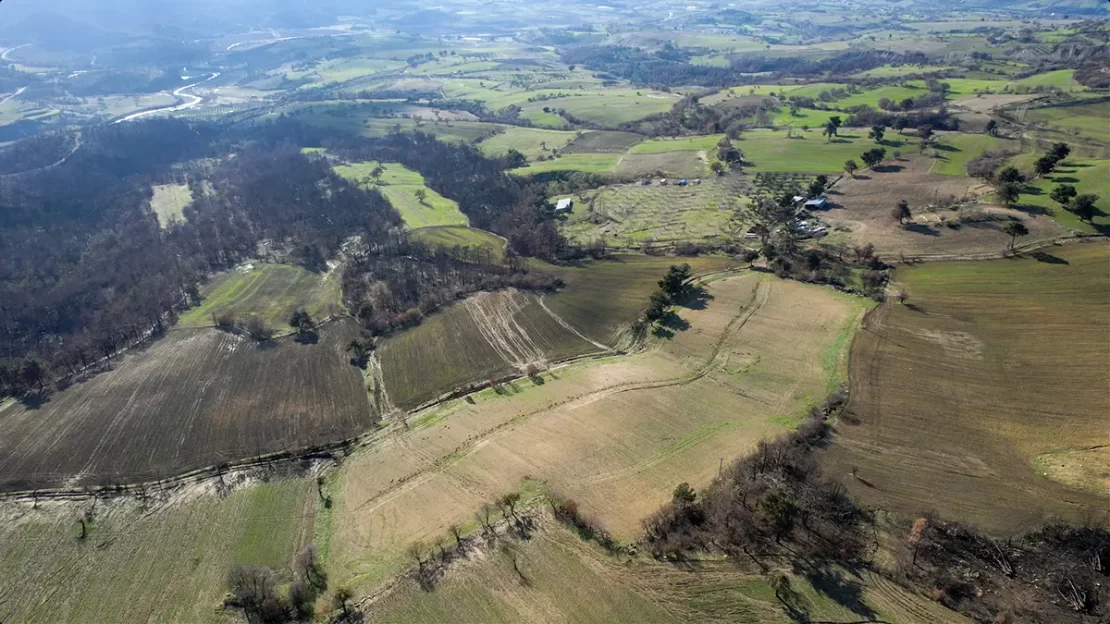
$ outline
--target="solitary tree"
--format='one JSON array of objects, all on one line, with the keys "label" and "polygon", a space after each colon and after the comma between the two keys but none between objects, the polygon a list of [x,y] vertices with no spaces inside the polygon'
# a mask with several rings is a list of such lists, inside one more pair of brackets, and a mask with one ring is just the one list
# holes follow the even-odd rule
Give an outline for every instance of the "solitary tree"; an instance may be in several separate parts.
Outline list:
[{"label": "solitary tree", "polygon": [[832,138],[837,136],[838,125],[831,120],[827,122],[823,131],[823,135],[827,136],[827,142],[831,142]]},{"label": "solitary tree", "polygon": [[297,331],[298,335],[304,335],[312,333],[315,327],[310,315],[305,309],[301,308],[294,311],[290,319],[289,325]]},{"label": "solitary tree", "polygon": [[1010,246],[1011,252],[1014,248],[1017,236],[1020,236],[1024,237],[1030,233],[1028,229],[1021,221],[1009,221],[1004,227],[1004,231],[1011,236]]},{"label": "solitary tree", "polygon": [[427,195],[425,189],[421,188],[414,191],[414,195],[422,205],[425,203]]},{"label": "solitary tree", "polygon": [[854,178],[854,174],[858,169],[858,164],[854,160],[850,159],[845,162],[844,166],[844,170],[849,176]]},{"label": "solitary tree", "polygon": [[754,261],[759,258],[759,251],[752,249],[746,249],[741,253],[740,258],[741,260],[749,263],[749,268],[752,268],[754,265]]},{"label": "solitary tree", "polygon": [[900,225],[912,218],[912,214],[907,200],[901,198],[891,213],[893,218],[897,219]]},{"label": "solitary tree", "polygon": [[885,127],[881,125],[876,125],[871,128],[869,133],[869,137],[873,139],[877,143],[882,144],[885,132]]},{"label": "solitary tree", "polygon": [[991,136],[995,136],[997,132],[998,125],[996,120],[992,119],[988,121],[985,127],[985,131],[987,135]]},{"label": "solitary tree", "polygon": [[424,565],[423,552],[424,554],[425,546],[421,541],[418,540],[411,543],[406,550],[407,554],[415,559],[418,564],[418,567],[422,570]]},{"label": "solitary tree", "polygon": [[1060,204],[1062,208],[1067,208],[1072,200],[1077,196],[1076,188],[1071,185],[1063,184],[1054,188],[1049,197],[1055,202]]},{"label": "solitary tree", "polygon": [[873,169],[876,166],[882,162],[886,154],[885,148],[874,148],[861,155],[861,158],[867,166]]},{"label": "solitary tree", "polygon": [[381,177],[385,171],[381,165],[377,165],[372,169],[370,173],[371,177],[378,181],[379,181]]},{"label": "solitary tree", "polygon": [[1096,204],[1100,196],[1093,194],[1084,194],[1076,197],[1072,203],[1070,210],[1082,219],[1088,221],[1092,220],[1097,211]]},{"label": "solitary tree", "polygon": [[673,265],[669,268],[668,272],[658,284],[669,297],[674,298],[680,295],[685,287],[685,282],[692,274],[690,264],[685,263],[681,265]]},{"label": "solitary tree", "polygon": [[1021,189],[1021,185],[1014,182],[1003,182],[998,187],[997,194],[999,199],[1007,206],[1011,206],[1015,204],[1020,197]]}]

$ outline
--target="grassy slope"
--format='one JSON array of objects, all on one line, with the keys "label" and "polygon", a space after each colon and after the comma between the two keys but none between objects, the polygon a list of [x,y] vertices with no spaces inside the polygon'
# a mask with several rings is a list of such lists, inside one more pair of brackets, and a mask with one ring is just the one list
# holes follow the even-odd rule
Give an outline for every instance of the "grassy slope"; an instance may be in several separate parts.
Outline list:
[{"label": "grassy slope", "polygon": [[745,160],[752,162],[751,170],[767,172],[798,172],[833,173],[841,171],[846,160],[853,159],[860,163],[860,155],[876,145],[866,137],[866,129],[842,129],[843,137],[829,143],[821,134],[819,129],[797,134],[805,138],[786,139],[784,131],[758,130],[743,134],[742,139],[733,143],[744,152]]},{"label": "grassy slope", "polygon": [[1080,136],[1088,136],[1105,143],[1110,141],[1110,103],[1104,103],[1030,109],[1027,114],[1027,119],[1043,125],[1058,128],[1066,133],[1071,134],[1075,128],[1079,129]]},{"label": "grassy slope", "polygon": [[[258,564],[285,570],[295,552],[310,539],[316,508],[315,484],[309,478],[270,482],[241,490],[222,500],[210,495],[145,513],[130,502],[100,508],[85,541],[77,540],[76,508],[67,513],[52,503],[44,503],[38,512],[20,504],[18,522],[5,522],[0,529],[0,592],[4,597],[4,621],[33,622],[227,622],[220,611],[228,569],[234,564]],[[13,503],[4,503],[4,515],[16,511]]]},{"label": "grassy slope", "polygon": [[[1110,178],[1110,160],[1089,160],[1070,158],[1052,174],[1035,180],[1025,188],[1028,192],[1021,195],[1018,204],[1046,210],[1063,226],[1080,233],[1106,233],[1110,228],[1110,190],[1107,183]],[[1072,184],[1080,194],[1092,193],[1100,196],[1095,206],[1102,212],[1093,218],[1092,222],[1083,221],[1051,200],[1049,194],[1059,184]]]},{"label": "grassy slope", "polygon": [[948,517],[974,522],[991,532],[1010,533],[1023,530],[1054,514],[1078,520],[1103,504],[1091,495],[1064,488],[1033,472],[1033,464],[1041,454],[1105,444],[1108,383],[1110,284],[1106,279],[1110,246],[1095,243],[1048,250],[1043,262],[1032,259],[942,263],[901,270],[896,278],[907,287],[913,307],[893,304],[875,313],[853,347],[851,415],[828,458],[833,474],[845,475],[856,465],[860,479],[844,478],[852,493],[868,504],[906,514],[932,507]]},{"label": "grassy slope", "polygon": [[[378,180],[374,181],[370,174],[380,164],[374,161],[335,166],[337,174],[357,183],[377,183],[381,191],[399,213],[410,229],[432,226],[449,225],[468,225],[468,219],[459,210],[456,202],[442,196],[425,185],[423,177],[418,173],[396,163],[381,163],[384,172]],[[425,198],[422,202],[415,194],[422,190],[425,194]]]},{"label": "grassy slope", "polygon": [[339,283],[337,275],[321,275],[296,266],[277,264],[258,264],[249,270],[235,269],[212,278],[202,289],[202,304],[181,314],[178,321],[178,326],[208,326],[213,324],[212,315],[231,311],[239,320],[254,315],[261,316],[273,329],[284,330],[293,311],[303,307],[315,318],[326,316],[329,307],[339,305]]},{"label": "grassy slope", "polygon": [[581,171],[591,173],[604,173],[612,171],[622,156],[618,153],[570,153],[555,159],[531,163],[526,166],[510,171],[515,174],[526,175],[557,171]]},{"label": "grassy slope", "polygon": [[479,229],[462,226],[435,226],[418,229],[411,234],[412,239],[431,245],[452,248],[456,246],[465,247],[481,247],[485,246],[491,248],[496,256],[503,254],[507,244],[504,239],[494,234]]},{"label": "grassy slope", "polygon": [[937,162],[931,171],[938,174],[965,177],[967,173],[966,166],[967,162],[982,155],[984,151],[991,150],[996,151],[1004,149],[1017,150],[1018,146],[1016,142],[997,138],[982,134],[947,133],[939,133],[939,147],[937,151]]},{"label": "grassy slope", "polygon": [[478,144],[483,152],[492,156],[497,156],[506,154],[510,148],[515,149],[531,160],[542,154],[550,155],[552,150],[561,149],[576,138],[577,132],[518,127],[509,127],[502,133],[497,134],[483,141]]}]

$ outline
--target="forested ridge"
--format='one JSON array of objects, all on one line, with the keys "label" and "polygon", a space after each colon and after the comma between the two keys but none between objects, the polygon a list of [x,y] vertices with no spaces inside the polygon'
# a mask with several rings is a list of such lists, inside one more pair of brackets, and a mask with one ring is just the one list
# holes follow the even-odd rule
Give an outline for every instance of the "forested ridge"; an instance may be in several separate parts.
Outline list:
[{"label": "forested ridge", "polygon": [[[343,274],[344,302],[369,331],[379,333],[418,322],[421,315],[468,292],[505,286],[550,289],[558,284],[552,277],[523,271],[518,255],[558,258],[569,250],[551,222],[547,198],[504,172],[508,162],[484,158],[473,146],[449,146],[423,135],[397,135],[378,140],[326,141],[321,135],[292,122],[241,128],[160,120],[85,129],[79,148],[62,164],[0,179],[0,394],[40,393],[56,377],[72,373],[163,330],[176,314],[199,301],[199,286],[208,275],[258,255],[261,244],[268,255],[322,272],[346,241],[357,241]],[[400,216],[376,189],[362,188],[335,174],[328,157],[302,153],[299,146],[324,141],[339,158],[400,162],[423,173],[430,187],[455,200],[476,226],[503,234],[511,241],[507,261],[488,252],[436,250],[408,241]],[[194,200],[182,210],[184,218],[163,229],[150,208],[151,184],[186,180]],[[57,154],[64,141],[44,136],[0,151],[0,162],[17,163],[21,155],[44,146]]]}]

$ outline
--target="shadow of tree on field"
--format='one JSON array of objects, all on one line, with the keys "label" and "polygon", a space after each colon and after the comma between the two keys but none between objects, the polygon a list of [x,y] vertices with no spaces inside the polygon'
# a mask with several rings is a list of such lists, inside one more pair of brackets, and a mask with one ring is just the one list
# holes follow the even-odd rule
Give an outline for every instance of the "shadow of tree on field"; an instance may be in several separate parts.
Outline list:
[{"label": "shadow of tree on field", "polygon": [[896,173],[901,171],[905,168],[900,165],[888,164],[880,165],[873,168],[872,167],[872,171],[879,173]]},{"label": "shadow of tree on field", "polygon": [[843,571],[831,567],[825,564],[818,564],[807,568],[800,571],[817,591],[864,619],[869,620],[874,620],[878,614],[863,601],[863,586],[857,573],[853,572],[851,577]]},{"label": "shadow of tree on field", "polygon": [[659,338],[670,339],[674,337],[677,332],[685,331],[690,328],[690,323],[678,316],[675,312],[671,311],[659,321],[658,325],[653,330],[653,335]]},{"label": "shadow of tree on field", "polygon": [[688,309],[699,310],[705,309],[710,301],[714,299],[713,295],[708,292],[703,286],[699,286],[692,288],[688,288],[684,294],[679,299],[677,304]]},{"label": "shadow of tree on field", "polygon": [[1031,254],[1031,257],[1039,262],[1042,262],[1052,264],[1056,264],[1069,265],[1070,263],[1066,260],[1057,256],[1040,251],[1038,251]]},{"label": "shadow of tree on field", "polygon": [[911,232],[928,236],[933,236],[935,237],[940,235],[940,231],[928,225],[915,223],[916,224],[910,224],[904,227],[905,230]]}]

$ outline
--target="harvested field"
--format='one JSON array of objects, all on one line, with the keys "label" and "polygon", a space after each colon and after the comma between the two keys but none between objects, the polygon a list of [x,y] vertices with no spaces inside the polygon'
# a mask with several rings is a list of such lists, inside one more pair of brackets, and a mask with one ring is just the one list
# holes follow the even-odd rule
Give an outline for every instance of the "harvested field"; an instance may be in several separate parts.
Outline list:
[{"label": "harvested field", "polygon": [[40,502],[35,510],[30,504],[7,502],[0,504],[0,587],[5,621],[28,623],[153,622],[228,623],[228,614],[220,609],[225,594],[227,573],[233,564],[266,565],[286,572],[293,556],[304,544],[312,542],[317,497],[312,479],[289,479],[254,485],[222,499],[211,493],[201,493],[185,500],[173,500],[147,508],[134,501],[98,503],[85,540],[77,540],[80,531],[75,518],[89,510],[89,503]]},{"label": "harvested field", "polygon": [[987,113],[993,110],[1043,97],[1043,94],[982,94],[959,98],[953,101],[952,105],[964,108],[974,112]]},{"label": "harvested field", "polygon": [[152,185],[152,197],[150,201],[151,207],[158,219],[160,227],[164,229],[169,227],[175,221],[184,221],[182,210],[192,202],[192,195],[188,185],[181,184]]},{"label": "harvested field", "polygon": [[910,292],[910,305],[887,304],[869,316],[852,349],[852,396],[840,433],[826,459],[830,473],[841,477],[856,498],[870,505],[909,515],[933,508],[943,516],[975,523],[993,534],[1012,534],[1030,529],[1053,515],[1077,521],[1106,512],[1106,499],[1093,487],[1077,490],[1051,480],[1108,483],[1093,460],[1086,475],[1073,470],[1080,457],[1050,460],[1045,457],[1110,444],[1106,418],[1110,408],[1106,388],[1110,386],[1110,282],[1106,279],[1110,258],[1110,244],[1093,243],[1047,249],[1034,259],[939,263],[899,270],[896,279]]},{"label": "harvested field", "polygon": [[[887,165],[901,167],[899,171],[866,172],[853,178],[843,177],[830,198],[836,206],[817,215],[835,230],[848,229],[846,237],[834,230],[828,240],[835,241],[843,237],[856,246],[872,242],[882,256],[934,254],[956,254],[989,251],[1001,251],[1007,247],[1010,237],[1002,230],[1005,222],[1012,219],[1021,219],[1031,232],[1022,242],[1051,238],[1063,232],[1049,217],[978,203],[974,196],[990,189],[976,180],[930,174],[933,160],[916,156]],[[890,212],[902,198],[907,200],[913,213],[912,223],[902,227]],[[967,198],[958,210],[943,207],[929,208],[947,197]]]},{"label": "harvested field", "polygon": [[338,275],[314,273],[298,266],[266,263],[245,265],[213,277],[201,289],[202,301],[200,305],[180,314],[177,326],[186,327],[214,326],[213,316],[228,312],[241,321],[251,316],[259,316],[271,327],[280,331],[288,329],[288,322],[293,311],[303,307],[315,319],[321,319],[332,313],[340,304],[340,287]]},{"label": "harvested field", "polygon": [[744,225],[744,210],[750,202],[741,193],[740,180],[737,176],[721,177],[714,176],[700,184],[662,186],[658,184],[644,185],[635,184],[609,186],[586,192],[576,198],[574,211],[560,226],[561,231],[572,241],[586,244],[599,239],[614,247],[640,249],[644,244],[666,246],[681,242],[703,242],[713,240],[733,240],[740,234]]},{"label": "harvested field", "polygon": [[524,380],[455,400],[411,416],[408,430],[349,459],[336,481],[336,512],[344,518],[331,537],[330,573],[337,582],[350,582],[365,592],[408,566],[403,549],[414,540],[434,541],[453,523],[470,524],[476,510],[499,495],[541,481],[566,492],[623,540],[638,534],[641,520],[668,499],[676,483],[685,480],[701,488],[718,472],[719,458],[741,455],[758,441],[793,426],[805,408],[819,400],[846,375],[846,353],[853,327],[865,307],[864,301],[824,289],[750,273],[713,282],[695,308],[679,309],[679,316],[645,352],[611,359],[580,362],[544,373],[540,381]]},{"label": "harvested field", "polygon": [[[370,608],[368,621],[385,623],[436,622],[542,623],[683,622],[785,624],[791,621],[776,598],[773,589],[763,577],[732,562],[698,562],[696,566],[681,567],[645,558],[612,557],[550,520],[532,540],[512,542],[518,567],[530,582],[524,586],[509,557],[504,551],[487,552],[464,564],[431,592],[421,590],[411,579]],[[861,580],[839,572],[835,577],[861,599],[859,604],[837,604],[837,593],[803,576],[790,576],[791,586],[797,591],[799,608],[811,617],[837,621],[852,621],[863,604],[879,620],[905,624],[962,623],[967,621],[935,603],[868,573]]]},{"label": "harvested field", "polygon": [[263,344],[213,329],[176,329],[147,348],[114,362],[111,369],[49,396],[41,405],[10,404],[0,410],[0,424],[6,433],[0,440],[0,490],[14,490],[108,484],[159,479],[195,469],[287,449],[295,449],[342,440],[363,431],[372,421],[359,370],[350,365],[344,348],[357,331],[349,322],[335,322],[323,328],[318,344],[300,344],[285,339]]},{"label": "harvested field", "polygon": [[551,363],[591,352],[603,350],[561,325],[534,296],[513,291],[503,291],[492,293],[481,293],[431,316],[419,326],[396,335],[384,341],[378,351],[385,393],[392,405],[405,409],[410,408],[467,385],[505,376],[522,374],[531,365],[543,370]]}]

